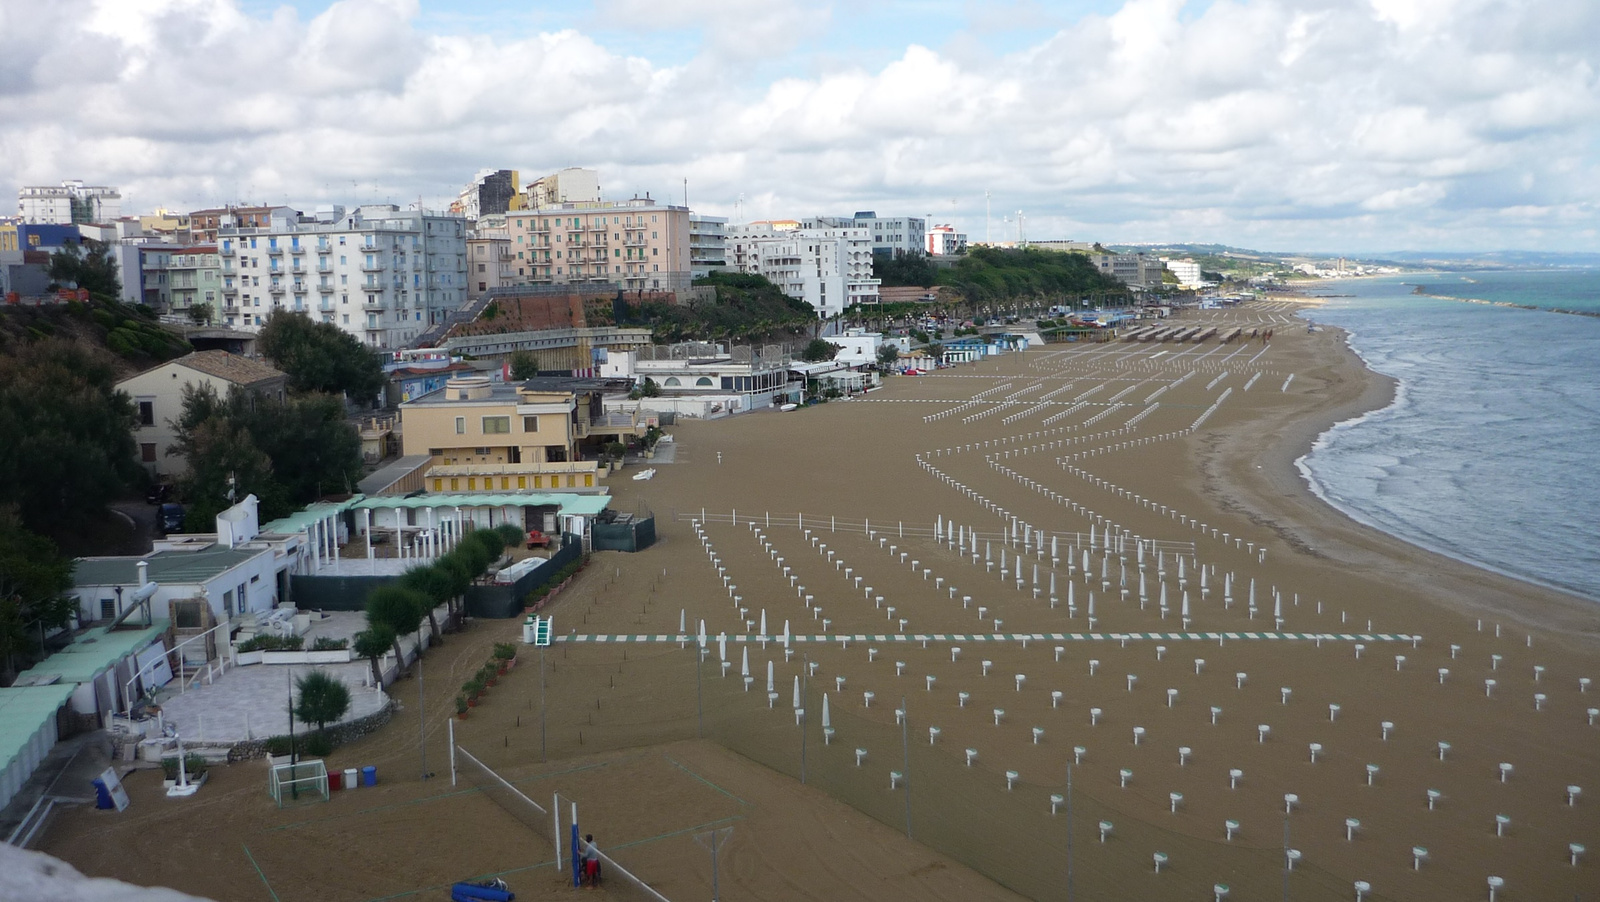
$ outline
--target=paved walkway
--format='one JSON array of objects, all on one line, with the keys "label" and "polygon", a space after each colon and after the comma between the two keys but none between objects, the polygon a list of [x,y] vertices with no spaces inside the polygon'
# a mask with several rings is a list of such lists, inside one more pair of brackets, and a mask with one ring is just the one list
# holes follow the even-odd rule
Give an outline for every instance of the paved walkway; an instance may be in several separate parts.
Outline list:
[{"label": "paved walkway", "polygon": [[[1421,635],[1376,633],[1301,633],[1269,632],[1135,632],[931,634],[837,634],[791,635],[791,642],[817,644],[873,641],[880,642],[1011,642],[1046,641],[1226,641],[1275,640],[1349,642],[1421,642]],[[557,643],[680,643],[696,641],[695,635],[659,634],[570,634],[553,637]],[[782,637],[750,634],[728,634],[727,641],[737,643],[781,643]]]}]

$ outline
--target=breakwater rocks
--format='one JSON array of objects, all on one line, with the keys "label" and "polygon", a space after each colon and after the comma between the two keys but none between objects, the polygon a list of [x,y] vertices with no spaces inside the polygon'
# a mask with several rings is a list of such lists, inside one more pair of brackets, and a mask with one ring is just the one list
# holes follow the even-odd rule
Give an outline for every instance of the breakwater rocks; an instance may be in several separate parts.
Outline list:
[{"label": "breakwater rocks", "polygon": [[1461,297],[1437,294],[1428,291],[1425,286],[1419,285],[1414,289],[1413,294],[1457,302],[1555,313],[1600,318],[1600,311],[1548,307],[1505,301],[1492,301],[1484,299]]}]

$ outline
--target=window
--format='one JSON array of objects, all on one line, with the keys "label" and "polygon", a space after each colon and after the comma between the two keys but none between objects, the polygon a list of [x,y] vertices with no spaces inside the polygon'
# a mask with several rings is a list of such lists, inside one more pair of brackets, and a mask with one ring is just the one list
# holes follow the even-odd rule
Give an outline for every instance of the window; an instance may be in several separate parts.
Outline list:
[{"label": "window", "polygon": [[680,380],[676,376],[672,377],[668,377],[665,381],[663,386],[667,387],[677,387],[681,385]]},{"label": "window", "polygon": [[482,432],[485,434],[508,434],[510,431],[510,416],[487,416],[482,418]]},{"label": "window", "polygon": [[138,401],[139,422],[141,426],[153,426],[155,422],[153,410],[154,401],[144,400]]},{"label": "window", "polygon": [[477,266],[477,270],[480,274],[486,272],[486,264],[480,262]]},{"label": "window", "polygon": [[140,443],[141,461],[147,463],[153,463],[157,461],[156,443]]},{"label": "window", "polygon": [[531,433],[538,431],[538,416],[523,416],[523,431]]},{"label": "window", "polygon": [[455,433],[459,435],[465,433],[465,417],[458,416],[454,418]]},{"label": "window", "polygon": [[712,386],[713,382],[711,378],[702,376],[696,382],[696,386],[703,387]]},{"label": "window", "polygon": [[100,619],[105,620],[110,620],[116,617],[117,613],[116,606],[116,600],[113,598],[104,598],[100,600]]}]

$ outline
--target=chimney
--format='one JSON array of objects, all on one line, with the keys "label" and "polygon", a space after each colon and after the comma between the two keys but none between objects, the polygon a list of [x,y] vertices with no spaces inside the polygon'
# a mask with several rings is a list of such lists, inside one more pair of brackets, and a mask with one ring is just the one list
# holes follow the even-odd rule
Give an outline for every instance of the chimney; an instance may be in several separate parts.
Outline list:
[{"label": "chimney", "polygon": [[148,564],[146,560],[141,560],[136,563],[137,573],[137,581],[134,589],[136,591],[144,586],[148,581]]}]

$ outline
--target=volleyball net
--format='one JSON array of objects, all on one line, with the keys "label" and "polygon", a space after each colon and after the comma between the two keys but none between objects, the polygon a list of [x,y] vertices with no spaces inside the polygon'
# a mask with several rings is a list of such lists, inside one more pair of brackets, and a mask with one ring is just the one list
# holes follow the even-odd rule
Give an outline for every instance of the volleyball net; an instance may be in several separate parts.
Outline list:
[{"label": "volleyball net", "polygon": [[[457,743],[453,749],[452,759],[455,776],[465,780],[517,820],[545,840],[547,850],[557,869],[566,869],[576,875],[583,850],[579,837],[576,803],[572,804],[567,836],[563,834],[559,793],[553,796],[551,807],[541,805],[511,782]],[[608,897],[639,902],[671,902],[610,856],[596,849],[601,866],[601,880],[607,889]]]}]

